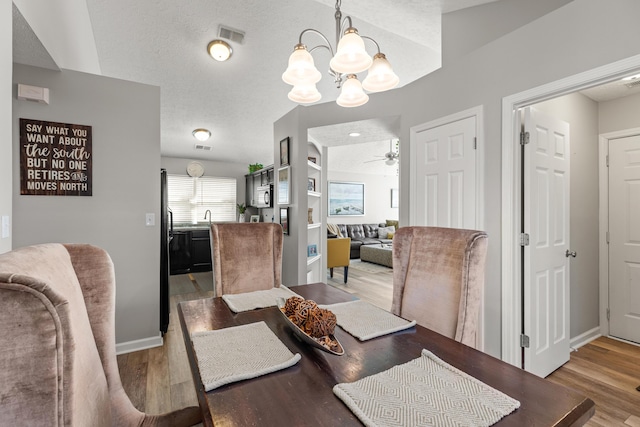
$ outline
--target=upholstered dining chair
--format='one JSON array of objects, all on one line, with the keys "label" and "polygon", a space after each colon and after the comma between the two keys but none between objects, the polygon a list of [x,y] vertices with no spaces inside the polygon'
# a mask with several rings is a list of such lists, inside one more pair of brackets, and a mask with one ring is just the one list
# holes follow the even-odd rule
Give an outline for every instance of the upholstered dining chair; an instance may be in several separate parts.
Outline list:
[{"label": "upholstered dining chair", "polygon": [[161,415],[149,415],[136,410],[123,389],[118,368],[115,349],[115,283],[114,266],[108,254],[102,249],[86,244],[44,244],[22,248],[0,255],[0,425],[66,426],[192,426],[202,421],[199,407],[191,407]]},{"label": "upholstered dining chair", "polygon": [[347,237],[348,238],[331,238],[327,239],[327,267],[330,271],[330,277],[333,277],[333,269],[336,267],[344,267],[344,282],[346,285],[348,278],[348,270],[350,263],[350,245],[351,239]]},{"label": "upholstered dining chair", "polygon": [[476,338],[478,326],[480,302],[484,280],[487,245],[488,238],[485,232],[450,228],[428,227],[400,227],[393,238],[393,288],[392,313],[408,319],[415,320],[419,324],[472,347],[476,347]]},{"label": "upholstered dining chair", "polygon": [[211,242],[215,295],[235,294],[260,290],[267,290],[281,285],[283,239],[282,227],[276,223],[222,223],[211,225]]}]

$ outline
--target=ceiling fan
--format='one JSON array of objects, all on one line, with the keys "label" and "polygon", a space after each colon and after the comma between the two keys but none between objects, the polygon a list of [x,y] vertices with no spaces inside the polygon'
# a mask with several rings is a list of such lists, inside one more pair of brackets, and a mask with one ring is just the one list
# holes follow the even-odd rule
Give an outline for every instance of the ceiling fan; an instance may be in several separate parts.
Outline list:
[{"label": "ceiling fan", "polygon": [[393,150],[393,140],[390,140],[390,148],[389,152],[385,153],[384,156],[375,156],[377,157],[381,157],[383,158],[373,160],[365,161],[364,163],[379,161],[385,161],[385,164],[391,166],[395,165],[398,161],[399,157],[399,153],[398,151],[399,140],[396,140],[396,151]]}]

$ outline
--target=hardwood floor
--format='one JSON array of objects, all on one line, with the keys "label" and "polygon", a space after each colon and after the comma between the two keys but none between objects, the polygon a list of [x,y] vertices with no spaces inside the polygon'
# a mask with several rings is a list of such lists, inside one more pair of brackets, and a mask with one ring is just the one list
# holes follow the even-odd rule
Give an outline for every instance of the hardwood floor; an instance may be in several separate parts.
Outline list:
[{"label": "hardwood floor", "polygon": [[[165,335],[164,346],[118,356],[118,363],[124,388],[136,408],[145,412],[157,414],[187,406],[197,405],[196,398],[176,308],[177,302],[213,296],[207,274],[202,274],[172,278],[184,293],[172,292],[169,330]],[[640,384],[640,347],[628,344],[605,337],[601,337],[572,353],[569,362],[549,376],[548,380],[574,389],[591,398],[596,403],[596,413],[586,426],[607,426],[640,427],[640,391],[635,390]],[[328,283],[389,311],[391,305],[392,289],[392,270],[381,266],[369,265],[354,260],[349,270],[347,284],[343,284],[343,268],[336,268],[332,279],[327,277]],[[188,286],[187,281],[192,281],[193,287]]]},{"label": "hardwood floor", "polygon": [[574,389],[591,398],[596,403],[596,413],[586,426],[625,426],[640,427],[640,391],[635,387],[640,387],[640,347],[605,337],[601,337],[571,353],[570,361],[549,376],[548,380]]}]

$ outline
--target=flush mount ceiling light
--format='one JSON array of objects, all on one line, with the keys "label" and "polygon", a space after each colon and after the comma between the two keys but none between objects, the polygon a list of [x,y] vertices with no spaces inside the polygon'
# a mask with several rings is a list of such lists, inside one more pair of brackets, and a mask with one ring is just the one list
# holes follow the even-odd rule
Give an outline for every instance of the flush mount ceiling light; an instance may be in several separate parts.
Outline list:
[{"label": "flush mount ceiling light", "polygon": [[199,128],[194,130],[193,130],[192,134],[197,140],[201,141],[205,141],[209,139],[212,133],[208,130],[203,128]]},{"label": "flush mount ceiling light", "polygon": [[[313,29],[306,29],[300,34],[299,39],[289,59],[288,66],[282,77],[284,82],[293,86],[288,96],[292,101],[304,104],[312,103],[321,99],[321,95],[315,85],[321,78],[321,74],[315,66],[311,52],[319,48],[327,49],[331,55],[329,74],[334,78],[337,88],[342,87],[342,91],[336,102],[343,107],[356,107],[364,104],[369,100],[363,89],[372,92],[379,92],[391,89],[398,85],[400,79],[393,71],[389,62],[380,50],[378,43],[372,38],[359,35],[357,29],[353,27],[351,17],[347,15],[342,21],[341,0],[337,0],[335,5],[336,41],[337,49],[335,53],[330,42],[320,31]],[[309,32],[317,35],[325,42],[307,50],[307,46],[302,43],[302,37]],[[378,52],[371,58],[365,49],[364,40],[372,41]],[[362,83],[357,79],[357,74],[368,70],[368,74]],[[346,74],[346,80],[343,85],[343,78]]]},{"label": "flush mount ceiling light", "polygon": [[230,45],[226,42],[222,40],[217,39],[212,41],[208,44],[207,50],[211,57],[217,61],[223,62],[230,58],[232,54],[232,49]]},{"label": "flush mount ceiling light", "polygon": [[348,134],[350,135],[348,136],[353,137],[357,137],[361,135],[359,132],[352,132]]}]

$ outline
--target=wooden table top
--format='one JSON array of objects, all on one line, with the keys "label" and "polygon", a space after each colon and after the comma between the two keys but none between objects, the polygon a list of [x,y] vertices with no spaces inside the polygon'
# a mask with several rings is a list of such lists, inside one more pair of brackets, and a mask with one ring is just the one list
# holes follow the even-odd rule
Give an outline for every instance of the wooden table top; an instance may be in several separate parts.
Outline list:
[{"label": "wooden table top", "polygon": [[[204,410],[204,426],[274,426],[278,425],[299,426],[336,426],[363,425],[331,390],[336,383],[351,382],[372,375],[419,357],[424,347],[446,362],[521,402],[521,407],[498,422],[495,426],[565,426],[582,425],[596,412],[593,401],[571,390],[547,381],[483,353],[420,326],[408,330],[361,342],[337,326],[335,335],[345,349],[344,356],[336,356],[311,347],[296,338],[276,307],[234,314],[220,298],[209,298],[178,303],[178,311],[200,407]],[[193,348],[190,339],[190,333],[241,325],[264,320],[282,342],[294,353],[298,353],[303,357],[295,366],[257,378],[233,383],[205,393],[199,374]],[[291,287],[297,293],[322,305],[353,300],[350,294],[322,283]]]}]

